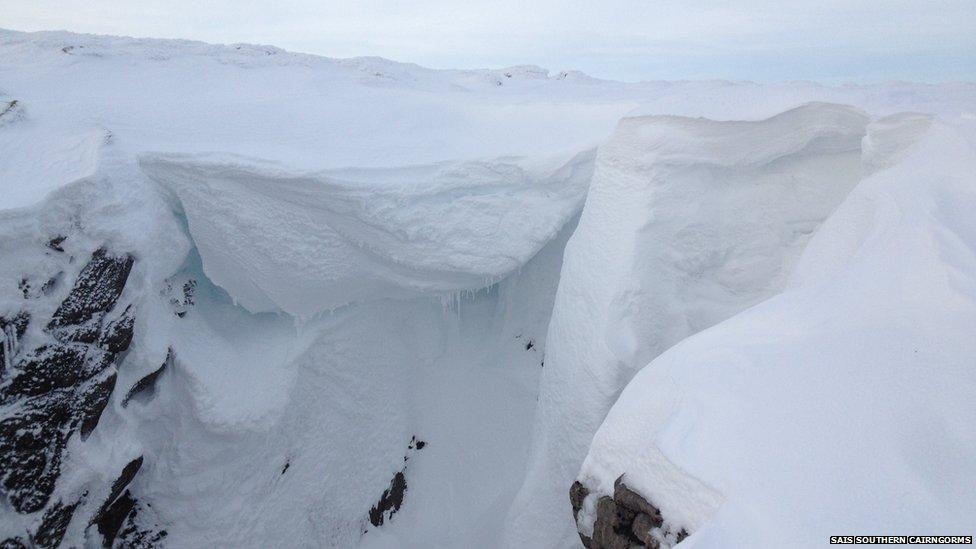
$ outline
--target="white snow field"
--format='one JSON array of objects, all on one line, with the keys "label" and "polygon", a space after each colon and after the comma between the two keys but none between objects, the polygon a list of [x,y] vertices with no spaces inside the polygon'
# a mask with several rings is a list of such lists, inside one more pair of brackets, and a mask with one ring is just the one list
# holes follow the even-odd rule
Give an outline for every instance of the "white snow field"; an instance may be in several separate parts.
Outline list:
[{"label": "white snow field", "polygon": [[[684,82],[619,83],[534,67],[441,71],[375,58],[337,60],[254,46],[0,30],[0,325],[4,344],[0,396],[0,541],[19,546],[114,547],[570,548],[593,533],[597,502],[620,477],[661,511],[667,528],[690,532],[681,547],[820,546],[834,533],[972,533],[976,528],[976,376],[972,327],[976,325],[976,83],[824,86],[812,83]],[[52,328],[102,249],[133,260],[100,324],[133,311],[132,343],[111,355],[112,386],[90,434],[62,428],[65,444],[22,450],[20,441],[52,431],[47,426],[5,430],[68,389],[65,373],[41,394],[38,373],[24,398],[18,394],[43,350],[111,345]],[[8,473],[37,454],[51,483]],[[577,479],[590,491],[576,525],[568,491]],[[30,315],[21,334],[13,320]]]}]

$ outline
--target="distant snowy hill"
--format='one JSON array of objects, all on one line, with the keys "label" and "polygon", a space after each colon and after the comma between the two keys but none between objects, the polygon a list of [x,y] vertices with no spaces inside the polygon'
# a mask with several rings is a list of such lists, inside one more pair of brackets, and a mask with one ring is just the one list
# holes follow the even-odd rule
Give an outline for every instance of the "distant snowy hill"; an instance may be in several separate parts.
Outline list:
[{"label": "distant snowy hill", "polygon": [[656,546],[740,547],[824,544],[827,533],[972,533],[972,482],[973,354],[967,330],[976,309],[973,210],[976,83],[823,86],[814,83],[680,82],[619,83],[529,66],[492,70],[436,70],[375,58],[329,59],[267,47],[0,30],[0,547],[579,547]]}]

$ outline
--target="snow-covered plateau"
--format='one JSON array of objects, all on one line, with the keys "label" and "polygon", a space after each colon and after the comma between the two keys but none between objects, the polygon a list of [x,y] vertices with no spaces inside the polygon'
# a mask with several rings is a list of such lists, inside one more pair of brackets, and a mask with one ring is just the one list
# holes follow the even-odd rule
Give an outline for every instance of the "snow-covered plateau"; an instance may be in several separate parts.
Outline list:
[{"label": "snow-covered plateau", "polygon": [[826,545],[831,534],[976,534],[976,84],[768,84],[716,81],[623,83],[526,66],[497,70],[436,70],[375,58],[331,59],[258,46],[0,31],[0,547],[231,547],[447,548],[810,547]]}]

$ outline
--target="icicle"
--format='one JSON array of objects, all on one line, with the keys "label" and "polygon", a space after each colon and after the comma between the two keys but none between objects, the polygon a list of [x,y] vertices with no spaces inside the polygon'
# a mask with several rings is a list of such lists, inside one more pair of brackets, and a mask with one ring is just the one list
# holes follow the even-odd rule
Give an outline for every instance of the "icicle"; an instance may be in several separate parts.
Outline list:
[{"label": "icicle", "polygon": [[5,326],[0,334],[2,338],[2,342],[4,353],[4,371],[8,371],[12,366],[13,357],[17,350],[18,346],[16,328],[12,323]]},{"label": "icicle", "polygon": [[[293,328],[295,331],[295,336],[299,338],[303,334],[305,327],[310,319],[303,315],[291,315]],[[330,310],[330,314],[334,314],[334,309]]]}]

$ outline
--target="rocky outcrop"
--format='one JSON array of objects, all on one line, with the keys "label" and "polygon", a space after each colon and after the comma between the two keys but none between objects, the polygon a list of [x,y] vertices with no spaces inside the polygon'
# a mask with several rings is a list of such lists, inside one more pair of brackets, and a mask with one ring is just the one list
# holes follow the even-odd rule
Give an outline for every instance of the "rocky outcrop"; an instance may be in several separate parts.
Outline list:
[{"label": "rocky outcrop", "polygon": [[109,254],[105,248],[100,248],[93,253],[90,260],[78,276],[73,288],[54,314],[48,326],[49,329],[66,328],[77,328],[86,324],[93,318],[100,318],[113,309],[123,290],[134,261],[132,255],[114,256]]},{"label": "rocky outcrop", "polygon": [[615,481],[613,496],[592,494],[582,483],[576,480],[570,489],[570,501],[582,544],[589,549],[629,549],[635,547],[644,547],[654,549],[669,548],[683,540],[689,533],[682,528],[676,528],[665,520],[659,509],[645,498],[627,486],[622,475]]},{"label": "rocky outcrop", "polygon": [[144,505],[138,501],[131,498],[131,494],[127,491],[122,495],[131,501],[131,505],[125,503],[130,509],[125,515],[111,547],[130,549],[153,549],[161,546],[163,541],[168,535],[167,531],[154,524],[149,527],[142,527],[141,523],[146,522],[142,517],[147,514],[148,504]]},{"label": "rocky outcrop", "polygon": [[408,445],[408,451],[404,458],[404,468],[394,474],[389,487],[383,491],[378,501],[369,511],[369,521],[375,527],[382,525],[385,520],[393,516],[401,508],[407,488],[407,484],[405,475],[406,465],[412,452],[422,450],[428,443],[413,436]]},{"label": "rocky outcrop", "polygon": [[113,483],[110,493],[91,521],[89,526],[94,526],[100,536],[104,547],[118,547],[147,549],[159,546],[161,541],[167,536],[167,532],[156,527],[150,528],[142,528],[138,519],[145,509],[127,488],[140,470],[144,461],[142,455],[127,464]]},{"label": "rocky outcrop", "polygon": [[63,539],[75,510],[81,502],[81,499],[69,505],[65,505],[59,502],[49,507],[44,514],[41,523],[32,539],[34,546],[40,548],[54,548],[58,547]]},{"label": "rocky outcrop", "polygon": [[377,503],[370,509],[369,516],[369,520],[373,526],[379,526],[383,524],[385,518],[393,515],[400,509],[407,487],[405,476],[403,471],[398,471],[391,481],[389,488],[385,489]]},{"label": "rocky outcrop", "polygon": [[[132,336],[132,323],[121,319],[108,323],[103,330],[104,317],[112,311],[124,287],[134,259],[129,255],[113,256],[103,248],[96,251],[81,272],[68,296],[63,300],[45,329],[50,340],[23,354],[23,358],[5,356],[5,363],[11,367],[3,372],[3,384],[0,388],[0,403],[9,404],[14,412],[0,420],[0,475],[3,491],[18,512],[31,513],[43,509],[47,504],[59,475],[63,452],[69,439],[79,429],[84,438],[93,430],[110,397],[115,384],[114,356],[125,350]],[[15,331],[22,337],[28,321],[21,321],[22,327],[14,322]]]},{"label": "rocky outcrop", "polygon": [[133,398],[139,400],[143,399],[148,400],[155,394],[155,386],[158,379],[173,359],[172,349],[170,349],[164,362],[160,367],[142,378],[128,391],[122,402],[122,406],[126,407]]},{"label": "rocky outcrop", "polygon": [[[83,441],[93,432],[114,391],[117,377],[115,365],[127,350],[133,337],[134,311],[130,304],[119,316],[112,314],[121,297],[134,261],[131,255],[110,253],[106,248],[95,251],[46,325],[38,331],[42,335],[32,348],[22,349],[20,343],[33,319],[26,311],[11,318],[0,318],[0,327],[4,332],[0,376],[0,401],[4,411],[0,419],[0,490],[17,513],[42,513],[37,530],[27,539],[9,538],[1,543],[5,546],[56,547],[60,545],[78,507],[85,499],[85,494],[69,502],[51,501],[59,478],[69,440],[77,433]],[[122,485],[112,487],[110,500],[116,500],[143,462],[141,457],[128,465],[121,475]],[[51,239],[50,247],[58,252],[64,237]]]}]

